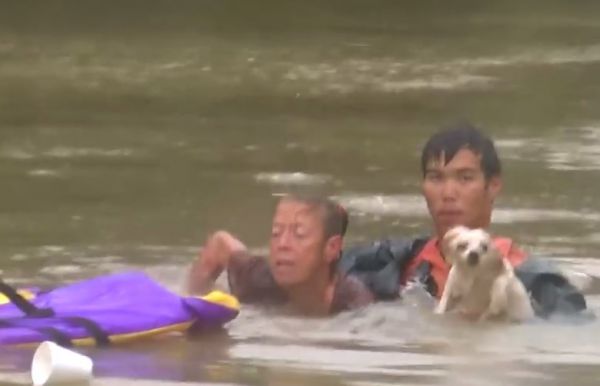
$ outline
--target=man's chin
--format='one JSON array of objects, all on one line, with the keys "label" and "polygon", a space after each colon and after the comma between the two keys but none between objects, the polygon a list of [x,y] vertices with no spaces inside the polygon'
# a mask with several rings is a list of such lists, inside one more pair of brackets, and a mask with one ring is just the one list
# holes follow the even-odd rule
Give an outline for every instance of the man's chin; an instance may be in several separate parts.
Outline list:
[{"label": "man's chin", "polygon": [[441,222],[437,228],[439,230],[440,234],[438,235],[439,237],[443,237],[447,231],[457,226],[466,226],[463,221],[456,220],[454,221],[447,221]]},{"label": "man's chin", "polygon": [[300,284],[301,281],[297,278],[290,275],[274,275],[275,282],[276,282],[278,286],[284,289],[291,288],[292,288]]}]

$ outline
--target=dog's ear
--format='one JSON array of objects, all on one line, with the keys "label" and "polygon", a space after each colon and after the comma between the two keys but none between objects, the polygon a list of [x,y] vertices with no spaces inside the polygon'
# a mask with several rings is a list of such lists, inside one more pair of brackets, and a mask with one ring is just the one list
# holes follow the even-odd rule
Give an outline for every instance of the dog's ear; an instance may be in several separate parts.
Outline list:
[{"label": "dog's ear", "polygon": [[449,241],[448,239],[444,238],[441,242],[440,248],[442,255],[444,259],[449,265],[453,265],[454,263],[453,253],[452,253]]},{"label": "dog's ear", "polygon": [[[501,252],[496,246],[493,241],[490,234],[486,232],[486,234],[489,238],[488,239],[488,248],[485,254],[484,254],[486,265],[490,265],[498,268],[502,267],[506,263],[510,265]],[[512,265],[510,269],[512,270]]]},{"label": "dog's ear", "polygon": [[468,228],[458,225],[460,226],[455,226],[449,229],[443,237],[442,241],[448,243],[449,243],[455,238],[459,235],[465,232],[468,232],[469,230]]},{"label": "dog's ear", "polygon": [[449,264],[453,265],[453,251],[452,244],[454,239],[465,231],[469,231],[466,227],[462,226],[455,226],[447,231],[443,237],[441,241],[440,249],[444,258]]},{"label": "dog's ear", "polygon": [[[478,228],[473,230],[474,234],[474,236],[478,239],[483,243],[487,244],[487,249],[492,250],[496,249],[492,236],[489,232],[482,228]],[[498,251],[494,251],[498,253],[500,252]]]}]

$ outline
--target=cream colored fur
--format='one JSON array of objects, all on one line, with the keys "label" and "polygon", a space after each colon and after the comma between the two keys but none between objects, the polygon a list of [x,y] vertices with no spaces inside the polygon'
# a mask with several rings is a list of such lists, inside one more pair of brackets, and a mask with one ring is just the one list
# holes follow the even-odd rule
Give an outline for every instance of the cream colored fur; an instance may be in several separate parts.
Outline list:
[{"label": "cream colored fur", "polygon": [[440,300],[435,310],[438,315],[455,310],[466,316],[481,320],[492,319],[502,319],[512,321],[523,321],[534,317],[534,313],[527,291],[521,282],[515,275],[511,265],[499,252],[493,245],[490,235],[482,229],[469,229],[458,225],[447,232],[442,241],[442,252],[446,260],[452,266]]}]

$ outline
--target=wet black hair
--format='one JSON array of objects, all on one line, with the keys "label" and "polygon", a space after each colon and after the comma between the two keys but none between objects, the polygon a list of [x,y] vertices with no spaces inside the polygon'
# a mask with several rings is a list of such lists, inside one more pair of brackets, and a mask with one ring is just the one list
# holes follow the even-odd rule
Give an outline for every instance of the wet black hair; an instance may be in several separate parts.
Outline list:
[{"label": "wet black hair", "polygon": [[423,149],[421,157],[421,166],[423,177],[425,176],[428,163],[432,160],[439,160],[443,157],[445,164],[449,163],[460,149],[468,149],[480,156],[480,165],[487,181],[492,177],[501,175],[501,164],[496,151],[493,141],[480,130],[468,122],[464,122],[456,125],[445,128],[432,135],[426,143]]},{"label": "wet black hair", "polygon": [[322,215],[322,219],[324,227],[324,235],[326,239],[337,235],[344,237],[348,226],[349,220],[347,211],[342,205],[329,198],[321,196],[307,194],[291,193],[281,197],[280,202],[285,201],[293,201],[306,204],[312,208],[320,211]]}]

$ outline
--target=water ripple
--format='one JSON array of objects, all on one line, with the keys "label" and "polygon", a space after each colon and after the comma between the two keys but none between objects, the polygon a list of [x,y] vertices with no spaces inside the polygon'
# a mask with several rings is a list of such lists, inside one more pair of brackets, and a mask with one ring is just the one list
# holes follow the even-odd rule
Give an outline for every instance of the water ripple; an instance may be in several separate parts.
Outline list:
[{"label": "water ripple", "polygon": [[262,172],[255,175],[254,178],[257,182],[261,182],[276,185],[318,185],[326,183],[333,179],[331,176],[323,174],[311,174],[300,172],[276,173]]},{"label": "water ripple", "polygon": [[[419,195],[356,195],[348,194],[336,197],[353,215],[362,216],[399,216],[428,218],[429,216],[424,199]],[[505,208],[500,207],[495,209],[492,218],[493,223],[503,224],[553,221],[596,222],[600,221],[600,214],[593,212],[583,212],[555,209],[529,208]]]},{"label": "water ripple", "polygon": [[117,148],[111,149],[79,147],[67,147],[61,146],[43,150],[39,150],[25,149],[17,147],[4,147],[0,149],[0,158],[19,160],[26,160],[45,157],[52,158],[124,158],[131,157],[140,153],[134,149],[126,148]]},{"label": "water ripple", "polygon": [[504,156],[508,159],[525,160],[538,160],[545,163],[548,169],[564,171],[593,171],[600,170],[600,125],[596,124],[580,127],[571,127],[563,128],[558,135],[541,138],[513,139],[500,139],[496,143],[500,149],[507,149]]}]

